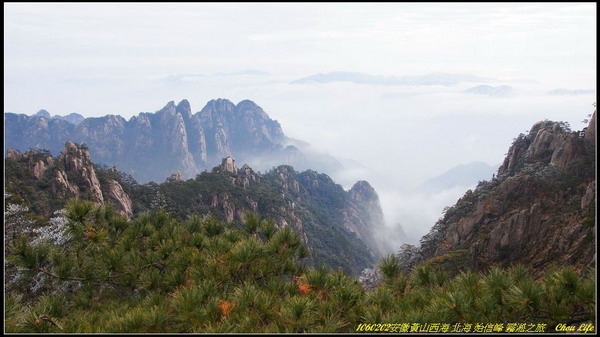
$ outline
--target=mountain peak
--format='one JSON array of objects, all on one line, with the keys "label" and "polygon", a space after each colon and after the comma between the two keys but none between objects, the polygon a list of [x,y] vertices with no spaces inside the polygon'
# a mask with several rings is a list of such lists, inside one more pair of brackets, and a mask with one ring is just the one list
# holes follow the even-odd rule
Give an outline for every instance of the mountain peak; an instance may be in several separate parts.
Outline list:
[{"label": "mountain peak", "polygon": [[349,192],[352,200],[359,201],[369,201],[378,200],[378,196],[373,187],[366,181],[360,180],[355,183]]},{"label": "mountain peak", "polygon": [[212,104],[218,104],[216,105],[223,104],[229,104],[236,105],[228,99],[224,98],[218,98],[216,99],[211,99],[208,103],[207,101],[207,105]]},{"label": "mountain peak", "polygon": [[251,100],[247,99],[246,99],[239,102],[236,107],[241,108],[241,107],[254,108],[260,108],[256,103]]},{"label": "mountain peak", "polygon": [[156,115],[163,116],[166,114],[168,115],[172,115],[176,113],[177,109],[174,101],[169,101],[165,106],[156,112]]},{"label": "mountain peak", "polygon": [[177,107],[178,109],[183,108],[190,108],[190,104],[188,100],[186,99],[184,99],[180,101],[177,105]]},{"label": "mountain peak", "polygon": [[56,118],[64,120],[76,125],[83,121],[86,118],[80,114],[76,113],[72,113],[63,117],[59,116],[54,116],[54,118]]},{"label": "mountain peak", "polygon": [[509,149],[508,154],[503,163],[498,170],[498,175],[513,175],[517,172],[523,169],[528,169],[537,163],[551,164],[565,170],[572,163],[585,157],[585,144],[578,139],[583,136],[583,133],[571,132],[567,123],[544,120],[534,124],[527,135],[522,134],[517,137]]},{"label": "mountain peak", "polygon": [[234,110],[235,106],[236,105],[227,99],[219,98],[217,99],[213,99],[207,102],[203,109],[199,112],[202,114],[208,112],[220,111],[225,112],[230,112]]},{"label": "mountain peak", "polygon": [[191,107],[191,106],[188,100],[187,99],[183,99],[178,103],[176,107],[176,111],[180,113],[186,117],[188,117],[188,118],[192,116]]},{"label": "mountain peak", "polygon": [[44,109],[42,109],[32,116],[38,116],[42,117],[49,118],[51,117],[50,113],[46,110]]},{"label": "mountain peak", "polygon": [[237,113],[256,115],[261,117],[262,118],[267,119],[271,119],[270,118],[266,112],[258,105],[254,102],[250,100],[244,100],[240,102],[239,102],[235,109]]}]

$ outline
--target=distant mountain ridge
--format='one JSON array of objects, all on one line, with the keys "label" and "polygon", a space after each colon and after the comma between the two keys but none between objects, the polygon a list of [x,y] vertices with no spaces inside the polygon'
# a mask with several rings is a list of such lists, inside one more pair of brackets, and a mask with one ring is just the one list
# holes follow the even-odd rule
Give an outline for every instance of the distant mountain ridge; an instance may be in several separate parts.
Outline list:
[{"label": "distant mountain ridge", "polygon": [[301,169],[313,168],[322,171],[332,171],[342,166],[330,156],[317,157],[305,150],[305,143],[299,142],[285,136],[279,123],[269,117],[261,107],[249,100],[240,101],[237,105],[226,99],[210,100],[201,111],[193,114],[189,102],[184,99],[178,105],[172,101],[154,113],[141,113],[127,120],[117,114],[94,118],[85,118],[77,123],[77,116],[53,117],[45,110],[33,116],[5,112],[5,147],[23,151],[30,148],[47,149],[54,153],[60,152],[65,142],[69,141],[86,144],[96,162],[117,167],[142,182],[161,181],[178,170],[184,178],[190,178],[203,171],[218,165],[221,159],[227,156],[234,156],[238,161],[248,163],[258,169],[266,170],[281,164],[288,164]]},{"label": "distant mountain ridge", "polygon": [[51,116],[51,115],[47,110],[43,109],[41,109],[35,114],[31,116],[34,117],[43,117],[49,119],[51,119],[50,118],[63,120],[76,125],[78,124],[85,119],[85,117],[77,113],[73,113],[63,116],[57,115]]},{"label": "distant mountain ridge", "polygon": [[455,187],[468,187],[475,186],[479,181],[483,180],[490,179],[497,169],[498,167],[494,167],[480,161],[477,161],[459,165],[452,168],[440,175],[426,181],[418,187],[417,186],[416,192],[423,193],[437,193]]},{"label": "distant mountain ridge", "polygon": [[473,87],[463,91],[465,93],[482,95],[489,96],[497,97],[506,96],[510,94],[513,90],[510,86],[504,85],[493,87],[495,86],[483,85],[479,85],[474,87]]}]

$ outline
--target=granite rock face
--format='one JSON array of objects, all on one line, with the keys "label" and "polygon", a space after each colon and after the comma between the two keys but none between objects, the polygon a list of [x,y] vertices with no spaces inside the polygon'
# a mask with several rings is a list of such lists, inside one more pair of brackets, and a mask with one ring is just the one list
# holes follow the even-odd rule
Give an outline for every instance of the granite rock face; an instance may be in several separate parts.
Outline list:
[{"label": "granite rock face", "polygon": [[25,164],[32,178],[38,181],[43,185],[48,184],[54,196],[65,200],[75,197],[101,204],[112,203],[126,218],[131,218],[133,214],[132,201],[123,188],[117,181],[109,179],[102,185],[97,175],[91,156],[87,147],[70,142],[66,142],[59,156],[53,157],[48,153],[31,150],[24,153],[11,149],[7,150],[7,159]]},{"label": "granite rock face", "polygon": [[129,219],[133,217],[133,210],[132,201],[125,191],[124,192],[123,188],[116,180],[107,180],[108,188],[108,195],[106,199],[112,201],[117,207],[121,212],[124,215]]},{"label": "granite rock face", "polygon": [[589,122],[589,124],[587,128],[586,127],[585,135],[584,137],[586,141],[596,143],[596,113],[594,112]]},{"label": "granite rock face", "polygon": [[[101,204],[104,204],[104,199],[99,182],[94,169],[90,154],[87,148],[78,146],[71,142],[67,142],[64,149],[58,157],[59,165],[65,169],[64,174],[63,173],[65,188],[74,191],[79,190],[79,186],[83,186],[89,190],[91,200]],[[80,182],[79,184],[71,182],[70,183],[68,177],[71,176],[76,177]]]},{"label": "granite rock face", "polygon": [[562,123],[546,121],[536,123],[527,134],[516,138],[498,172],[498,176],[491,181],[483,182],[474,190],[470,190],[452,207],[444,215],[421,241],[422,259],[440,258],[459,251],[467,251],[469,264],[476,269],[484,269],[494,265],[505,266],[522,264],[539,274],[554,265],[571,265],[581,270],[593,264],[595,253],[595,206],[596,200],[595,177],[595,142],[591,136],[595,129],[595,112],[586,133],[572,132]]},{"label": "granite rock face", "polygon": [[228,156],[228,157],[222,159],[221,167],[224,171],[233,173],[237,173],[237,168],[235,164],[235,160],[231,157]]},{"label": "granite rock face", "polygon": [[381,243],[384,238],[378,237],[381,235],[387,235],[384,218],[378,195],[372,186],[366,181],[361,180],[354,184],[352,188],[347,192],[350,201],[355,207],[348,208],[351,213],[346,212],[345,217],[345,227],[360,238],[379,256],[384,256],[387,252],[385,248]]}]

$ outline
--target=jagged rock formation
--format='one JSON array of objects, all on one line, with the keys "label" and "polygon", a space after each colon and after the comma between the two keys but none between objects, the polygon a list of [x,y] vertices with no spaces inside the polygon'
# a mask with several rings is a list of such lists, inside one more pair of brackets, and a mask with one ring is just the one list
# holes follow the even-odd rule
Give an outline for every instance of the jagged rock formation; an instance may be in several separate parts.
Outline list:
[{"label": "jagged rock formation", "polygon": [[[66,190],[72,191],[75,195],[79,196],[80,186],[90,191],[90,199],[98,203],[103,204],[104,200],[101,190],[100,184],[96,175],[88,149],[84,147],[80,147],[71,142],[67,142],[64,149],[58,157],[58,166],[65,170],[58,169],[56,172],[57,182]],[[69,182],[69,176],[74,177]],[[73,181],[77,179],[77,183]]]},{"label": "jagged rock formation", "polygon": [[171,176],[166,179],[166,182],[176,182],[181,181],[183,180],[181,176],[181,172],[179,171],[176,172],[171,175]]},{"label": "jagged rock formation", "polygon": [[232,158],[228,156],[229,157],[223,158],[222,162],[221,167],[224,171],[233,173],[237,173],[237,168],[235,164],[235,160]]},{"label": "jagged rock formation", "polygon": [[[5,163],[8,173],[6,177],[8,183],[7,187],[17,193],[24,193],[20,186],[29,179],[33,180],[35,188],[24,189],[35,195],[29,198],[38,198],[37,194],[42,195],[49,193],[50,205],[58,205],[70,198],[76,197],[102,204],[109,202],[115,205],[122,214],[129,218],[133,216],[132,202],[119,183],[114,180],[107,180],[103,186],[99,180],[88,149],[72,142],[66,142],[59,156],[53,158],[48,152],[31,150],[24,153],[11,149],[7,150],[7,159]],[[38,211],[51,214],[54,209],[46,209]],[[17,171],[21,166],[26,172]],[[18,178],[14,177],[15,172]]]},{"label": "jagged rock formation", "polygon": [[473,268],[486,268],[493,265],[507,266],[518,263],[525,265],[538,274],[553,265],[571,265],[580,270],[591,265],[594,259],[596,179],[595,174],[595,113],[584,135],[580,132],[571,132],[564,123],[545,121],[536,123],[527,135],[521,134],[513,143],[504,162],[498,170],[498,176],[491,181],[482,183],[473,191],[469,190],[444,216],[421,241],[421,259],[435,259],[440,261],[458,252],[466,252],[469,263]]},{"label": "jagged rock formation", "polygon": [[498,175],[500,176],[513,174],[527,163],[542,162],[548,162],[551,166],[556,166],[564,170],[574,161],[583,159],[586,154],[585,142],[581,140],[578,133],[565,132],[564,126],[559,123],[548,121],[541,121],[533,125],[527,136],[520,136],[519,141],[514,144],[509,150],[507,157],[498,170]]},{"label": "jagged rock formation", "polygon": [[7,148],[25,151],[30,148],[47,149],[54,153],[60,152],[65,142],[69,141],[86,144],[97,163],[117,167],[142,182],[163,181],[175,171],[180,171],[183,179],[192,178],[203,170],[219,165],[221,158],[231,156],[258,169],[269,169],[275,165],[288,164],[304,168],[310,167],[324,171],[332,171],[342,166],[330,157],[303,154],[299,148],[302,143],[286,137],[277,121],[273,120],[254,102],[245,99],[236,105],[225,99],[210,100],[201,111],[193,114],[189,101],[183,100],[177,105],[172,101],[155,113],[141,113],[128,120],[115,115],[80,120],[79,116],[51,117],[45,109],[32,116],[5,112],[5,139]]},{"label": "jagged rock formation", "polygon": [[51,167],[55,164],[51,155],[45,153],[41,153],[36,156],[31,152],[22,153],[12,149],[7,150],[7,157],[12,160],[25,162],[31,174],[34,178],[39,179],[43,176],[47,168]]}]

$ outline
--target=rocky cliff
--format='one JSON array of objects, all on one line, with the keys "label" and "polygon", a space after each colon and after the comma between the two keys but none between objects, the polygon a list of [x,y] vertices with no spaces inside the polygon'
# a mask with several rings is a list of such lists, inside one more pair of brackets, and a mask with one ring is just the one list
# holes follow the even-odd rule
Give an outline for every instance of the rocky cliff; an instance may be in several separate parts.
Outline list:
[{"label": "rocky cliff", "polygon": [[5,163],[7,170],[6,178],[7,188],[17,194],[21,194],[27,199],[34,200],[41,200],[37,212],[44,214],[49,214],[68,199],[75,197],[95,202],[100,204],[111,203],[126,217],[131,218],[133,214],[132,209],[132,201],[124,191],[122,186],[116,180],[106,180],[103,185],[98,178],[88,148],[68,141],[58,157],[52,157],[48,152],[31,150],[24,153],[11,149],[7,150],[7,159]]},{"label": "rocky cliff", "polygon": [[225,99],[210,100],[202,110],[194,114],[188,101],[184,99],[177,105],[172,101],[155,113],[141,113],[127,120],[118,115],[81,119],[81,115],[57,116],[52,117],[44,110],[30,117],[22,114],[5,113],[5,135],[6,147],[24,151],[30,148],[47,149],[53,154],[60,153],[65,142],[70,141],[86,145],[97,163],[117,167],[142,182],[163,181],[175,171],[180,171],[183,178],[192,178],[202,171],[218,165],[222,157],[231,156],[242,162],[251,164],[254,168],[264,170],[283,164],[295,165],[304,168],[310,167],[322,170],[337,169],[341,166],[330,157],[303,154],[301,149],[289,145],[295,141],[285,136],[278,122],[269,118],[265,111],[253,102],[248,100],[241,101],[237,105]]},{"label": "rocky cliff", "polygon": [[420,253],[422,259],[441,261],[462,255],[471,267],[482,269],[495,265],[506,266],[514,264],[523,264],[538,274],[555,265],[571,265],[580,270],[592,265],[595,257],[595,207],[596,203],[595,146],[595,112],[586,131],[571,132],[565,123],[546,121],[536,123],[527,134],[522,134],[516,138],[496,176],[492,181],[482,182],[474,191],[470,190],[452,207],[444,215],[421,241]]},{"label": "rocky cliff", "polygon": [[366,181],[358,181],[348,192],[350,202],[357,207],[348,207],[344,215],[345,222],[344,225],[347,229],[354,233],[370,247],[374,251],[381,257],[387,253],[385,246],[380,243],[386,240],[381,236],[387,234],[383,213],[380,204],[378,195],[372,186]]}]

